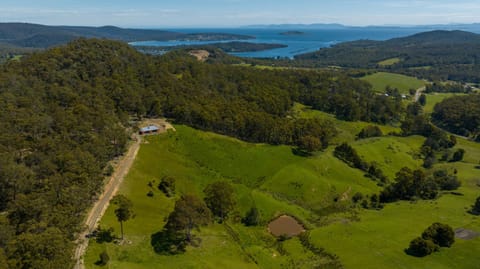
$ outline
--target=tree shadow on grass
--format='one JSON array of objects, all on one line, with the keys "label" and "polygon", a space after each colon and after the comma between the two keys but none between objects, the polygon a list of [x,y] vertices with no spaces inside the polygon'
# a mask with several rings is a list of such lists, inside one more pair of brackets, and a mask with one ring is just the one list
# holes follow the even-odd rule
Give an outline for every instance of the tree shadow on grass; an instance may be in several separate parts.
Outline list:
[{"label": "tree shadow on grass", "polygon": [[480,212],[477,211],[473,209],[471,209],[467,211],[469,214],[476,216],[480,216]]},{"label": "tree shadow on grass", "polygon": [[297,147],[296,148],[292,148],[292,153],[297,156],[304,157],[309,157],[313,155],[309,152],[304,150]]},{"label": "tree shadow on grass", "polygon": [[167,231],[169,230],[165,229],[152,235],[151,236],[151,245],[156,253],[162,255],[171,255],[180,254],[185,252],[186,244],[187,246],[185,237],[183,233]]}]

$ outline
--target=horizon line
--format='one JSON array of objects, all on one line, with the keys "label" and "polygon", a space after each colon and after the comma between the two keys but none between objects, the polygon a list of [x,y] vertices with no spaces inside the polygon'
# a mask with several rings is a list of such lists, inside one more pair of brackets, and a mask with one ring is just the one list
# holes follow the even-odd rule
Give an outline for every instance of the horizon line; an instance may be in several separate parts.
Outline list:
[{"label": "horizon line", "polygon": [[106,27],[110,26],[122,28],[139,29],[157,29],[161,28],[184,29],[199,29],[203,28],[212,29],[221,29],[244,28],[276,27],[287,26],[311,27],[314,26],[335,26],[349,28],[357,28],[380,27],[412,28],[415,27],[454,26],[467,26],[480,25],[480,22],[463,23],[459,22],[445,23],[421,24],[392,24],[352,25],[333,22],[325,23],[326,22],[312,23],[283,23],[261,24],[239,25],[220,26],[210,25],[205,25],[201,26],[197,25],[129,25],[115,25],[111,24],[97,25],[62,24],[46,24],[24,21],[0,21],[0,24],[7,24],[11,23],[40,25],[57,27],[66,26],[101,27]]}]

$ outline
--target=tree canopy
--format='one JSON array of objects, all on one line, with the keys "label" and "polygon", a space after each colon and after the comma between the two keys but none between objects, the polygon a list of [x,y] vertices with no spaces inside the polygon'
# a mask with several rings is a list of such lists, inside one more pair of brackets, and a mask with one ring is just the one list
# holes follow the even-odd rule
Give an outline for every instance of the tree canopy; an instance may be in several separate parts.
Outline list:
[{"label": "tree canopy", "polygon": [[224,181],[219,181],[208,185],[204,190],[205,196],[205,201],[208,207],[212,211],[213,215],[217,217],[222,221],[226,218],[230,212],[235,206],[234,191],[233,187],[228,183]]}]

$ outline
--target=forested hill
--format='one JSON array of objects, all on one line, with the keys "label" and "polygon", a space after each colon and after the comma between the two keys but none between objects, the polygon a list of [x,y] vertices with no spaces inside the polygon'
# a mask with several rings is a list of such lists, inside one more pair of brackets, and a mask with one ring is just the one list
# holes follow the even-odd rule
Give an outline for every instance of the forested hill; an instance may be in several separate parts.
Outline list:
[{"label": "forested hill", "polygon": [[10,268],[70,268],[74,240],[85,211],[101,188],[104,175],[108,175],[108,162],[123,153],[128,139],[128,131],[133,118],[167,116],[180,123],[237,137],[249,141],[292,145],[304,150],[317,150],[327,146],[337,133],[331,121],[316,119],[297,119],[288,116],[295,101],[335,114],[341,119],[383,122],[397,121],[403,110],[401,98],[391,98],[374,94],[367,83],[350,78],[340,73],[310,72],[298,70],[262,70],[218,64],[202,63],[185,53],[173,52],[161,57],[153,57],[141,54],[126,44],[117,41],[79,39],[67,45],[32,54],[17,61],[9,61],[0,67],[0,265],[8,264]]},{"label": "forested hill", "polygon": [[328,66],[332,65],[353,68],[381,68],[392,71],[399,72],[435,80],[451,80],[475,82],[480,82],[480,35],[462,31],[432,31],[401,38],[397,38],[385,41],[377,41],[363,40],[343,43],[311,53],[300,55],[294,58],[303,65],[318,66]]},{"label": "forested hill", "polygon": [[66,43],[80,37],[93,38],[103,38],[128,42],[135,41],[158,40],[158,41],[175,40],[199,40],[203,41],[210,40],[228,40],[249,39],[254,38],[250,36],[220,33],[203,33],[187,34],[175,32],[159,30],[135,29],[126,29],[112,26],[94,27],[72,26],[49,26],[36,24],[22,23],[0,23],[0,43],[6,43],[21,47],[44,48]]}]

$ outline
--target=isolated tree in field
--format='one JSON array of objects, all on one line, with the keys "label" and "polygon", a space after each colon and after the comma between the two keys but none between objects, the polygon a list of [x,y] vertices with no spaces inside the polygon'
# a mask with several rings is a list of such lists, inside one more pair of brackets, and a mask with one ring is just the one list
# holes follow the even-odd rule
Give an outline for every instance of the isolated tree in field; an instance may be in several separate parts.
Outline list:
[{"label": "isolated tree in field", "polygon": [[427,101],[426,95],[425,94],[421,94],[418,101],[419,102],[421,106],[425,106]]},{"label": "isolated tree in field", "polygon": [[165,229],[169,232],[173,234],[178,233],[184,233],[185,239],[187,242],[191,242],[192,238],[191,233],[193,229],[197,229],[203,225],[207,225],[211,220],[211,212],[203,201],[197,197],[192,195],[183,195],[176,203],[173,212],[169,215],[167,223]]},{"label": "isolated tree in field", "polygon": [[434,242],[436,244],[441,247],[450,247],[455,241],[455,234],[453,230],[449,225],[445,224],[438,223],[434,223],[429,227],[422,233],[422,238],[426,240],[430,240]]},{"label": "isolated tree in field", "polygon": [[437,245],[433,242],[430,240],[426,240],[421,237],[418,237],[411,241],[408,250],[407,248],[407,253],[413,256],[419,257],[423,257],[431,254],[439,249]]},{"label": "isolated tree in field", "polygon": [[133,203],[128,198],[123,195],[117,195],[112,199],[112,203],[116,205],[117,207],[114,211],[115,214],[120,224],[121,232],[121,238],[123,241],[124,237],[123,222],[127,221],[132,218],[134,217],[134,213],[132,209],[133,205]]},{"label": "isolated tree in field", "polygon": [[453,230],[448,224],[435,223],[430,226],[422,233],[421,237],[416,238],[410,242],[409,248],[406,250],[407,254],[419,257],[423,257],[428,255],[440,249],[440,247],[450,247],[454,243],[455,239],[455,234]]},{"label": "isolated tree in field", "polygon": [[360,139],[368,138],[373,137],[379,137],[383,135],[383,134],[381,130],[378,126],[373,125],[369,125],[364,128],[357,134],[357,138]]},{"label": "isolated tree in field", "polygon": [[480,195],[476,200],[473,206],[472,205],[471,213],[476,215],[480,215]]},{"label": "isolated tree in field", "polygon": [[234,190],[232,186],[228,183],[224,181],[219,181],[213,183],[209,185],[204,189],[205,197],[205,201],[208,207],[212,211],[213,215],[217,217],[222,221],[228,216],[229,212],[233,209],[235,205],[234,194]]},{"label": "isolated tree in field", "polygon": [[107,265],[110,259],[110,258],[107,252],[105,251],[103,251],[99,256],[99,261],[97,263],[98,265],[103,266]]},{"label": "isolated tree in field", "polygon": [[464,154],[465,154],[465,150],[463,149],[459,149],[453,154],[452,161],[453,162],[458,162],[462,160],[463,160]]}]

